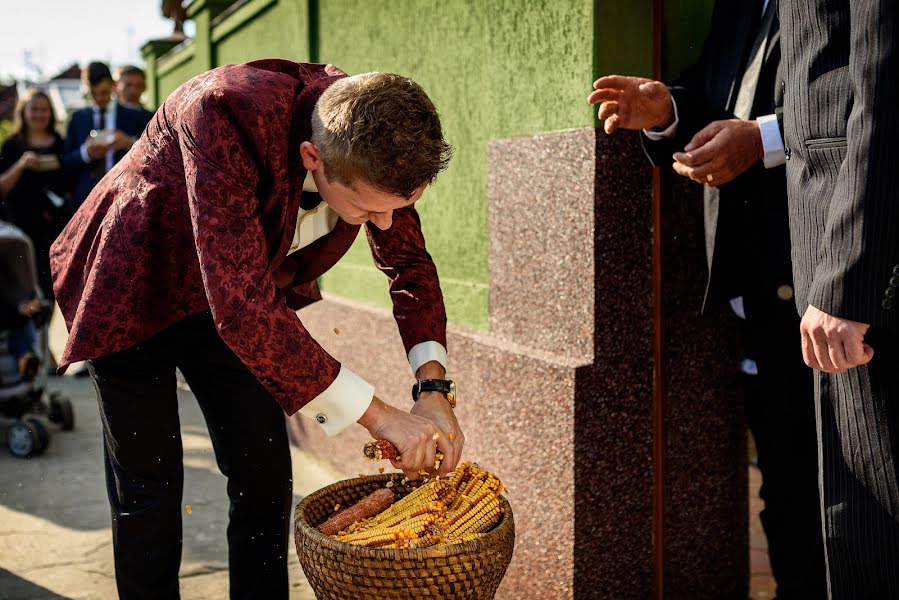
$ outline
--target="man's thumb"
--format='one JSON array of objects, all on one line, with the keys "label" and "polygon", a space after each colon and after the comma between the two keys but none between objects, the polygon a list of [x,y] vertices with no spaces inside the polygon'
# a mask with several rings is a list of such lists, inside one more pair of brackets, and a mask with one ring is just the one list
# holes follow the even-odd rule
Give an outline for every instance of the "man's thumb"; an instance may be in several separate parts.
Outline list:
[{"label": "man's thumb", "polygon": [[862,360],[859,364],[861,365],[869,363],[873,359],[874,353],[874,349],[867,344],[863,344],[864,355]]},{"label": "man's thumb", "polygon": [[669,94],[667,86],[663,83],[658,81],[650,81],[641,84],[639,87],[639,91],[654,100],[662,100]]}]

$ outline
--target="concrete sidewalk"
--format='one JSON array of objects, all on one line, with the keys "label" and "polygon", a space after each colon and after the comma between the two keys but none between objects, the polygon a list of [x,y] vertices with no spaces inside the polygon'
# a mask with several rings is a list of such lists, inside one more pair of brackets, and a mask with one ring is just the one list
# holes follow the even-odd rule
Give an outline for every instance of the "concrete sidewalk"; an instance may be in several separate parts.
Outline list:
[{"label": "concrete sidewalk", "polygon": [[[13,458],[5,447],[5,420],[0,422],[4,445],[0,452],[0,598],[12,600],[73,599],[108,599],[117,597],[114,578],[109,511],[103,475],[101,425],[91,380],[66,377],[50,380],[50,390],[60,390],[72,399],[76,416],[76,431],[66,433],[53,429],[46,454],[27,460]],[[217,469],[205,424],[195,399],[189,391],[179,391],[184,454],[185,476],[183,503],[192,505],[191,514],[184,514],[181,590],[183,599],[224,599],[228,597],[227,549],[226,535],[228,504],[225,479]],[[294,506],[303,496],[336,480],[336,475],[307,454],[292,447],[294,482]],[[291,600],[312,600],[314,596],[303,575],[291,539],[289,552]]]}]

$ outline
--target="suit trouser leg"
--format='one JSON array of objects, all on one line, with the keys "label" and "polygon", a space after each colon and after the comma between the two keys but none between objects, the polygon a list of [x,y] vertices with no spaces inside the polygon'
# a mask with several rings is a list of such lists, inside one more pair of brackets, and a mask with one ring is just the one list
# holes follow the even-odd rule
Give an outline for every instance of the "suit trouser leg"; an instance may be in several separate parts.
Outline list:
[{"label": "suit trouser leg", "polygon": [[197,398],[206,420],[220,470],[228,477],[227,491],[230,499],[228,534],[231,599],[288,599],[287,559],[292,491],[292,470],[284,414],[278,404],[220,338],[209,315],[190,318],[189,335],[184,337],[183,346],[186,350],[179,359],[178,365]]},{"label": "suit trouser leg", "polygon": [[760,517],[768,542],[769,557],[777,584],[777,595],[783,600],[813,600],[826,598],[826,580],[819,507],[813,371],[803,363],[798,341],[799,319],[791,302],[774,299],[770,302],[747,295],[744,299],[748,344],[752,356],[758,365],[758,374],[747,376],[746,412],[748,424],[755,440],[762,479],[760,495],[765,504]]},{"label": "suit trouser leg", "polygon": [[181,514],[180,509],[183,479],[182,452],[176,393],[175,364],[152,342],[89,362],[87,366],[96,387],[103,428],[107,487],[112,516],[112,530],[116,580],[120,597],[127,600],[135,599],[162,600],[179,598],[178,573],[181,556]]},{"label": "suit trouser leg", "polygon": [[828,574],[831,596],[834,600],[899,598],[899,491],[896,459],[899,441],[899,342],[894,333],[870,330],[865,340],[876,350],[871,363],[837,374],[818,373],[816,379],[816,401],[821,469],[822,511],[824,519]]}]

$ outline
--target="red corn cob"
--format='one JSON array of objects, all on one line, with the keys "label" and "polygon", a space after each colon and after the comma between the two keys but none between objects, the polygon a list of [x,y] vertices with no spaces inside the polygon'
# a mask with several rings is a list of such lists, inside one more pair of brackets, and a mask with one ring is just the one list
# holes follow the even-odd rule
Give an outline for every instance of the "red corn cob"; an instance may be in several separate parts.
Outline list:
[{"label": "red corn cob", "polygon": [[317,528],[325,535],[336,535],[339,531],[344,531],[356,521],[373,517],[379,514],[391,506],[395,498],[393,491],[386,488],[381,488],[361,500],[355,504],[334,514]]},{"label": "red corn cob", "polygon": [[397,459],[399,455],[398,451],[392,443],[384,439],[379,439],[365,444],[363,451],[365,456],[371,460],[390,460]]}]

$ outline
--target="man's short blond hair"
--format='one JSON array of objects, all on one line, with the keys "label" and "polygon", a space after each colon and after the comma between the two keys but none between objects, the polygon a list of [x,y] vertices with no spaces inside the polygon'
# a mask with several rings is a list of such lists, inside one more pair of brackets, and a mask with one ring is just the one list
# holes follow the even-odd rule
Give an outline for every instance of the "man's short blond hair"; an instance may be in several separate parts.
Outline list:
[{"label": "man's short blond hair", "polygon": [[382,191],[409,199],[421,185],[432,182],[438,173],[446,168],[451,156],[451,148],[445,141],[436,108],[420,86],[410,79],[393,73],[372,72],[341,79],[332,84],[319,98],[312,115],[313,139],[324,163],[325,174],[329,180],[349,185],[361,180]]}]

